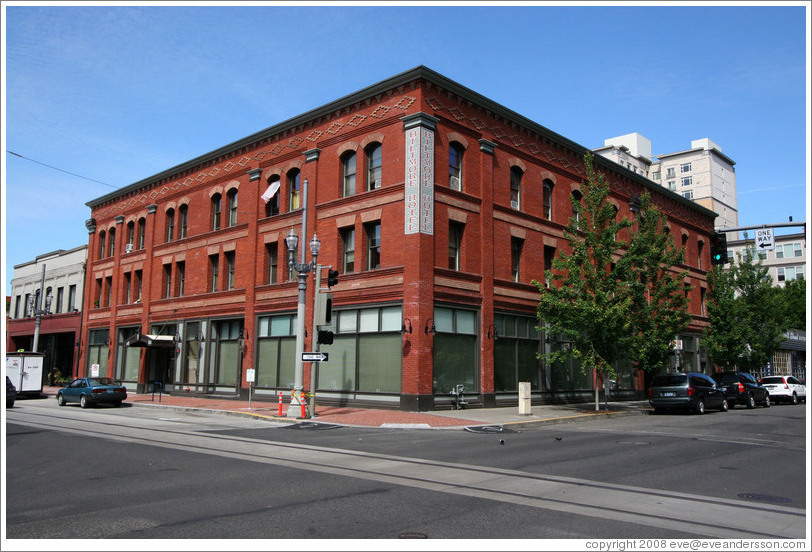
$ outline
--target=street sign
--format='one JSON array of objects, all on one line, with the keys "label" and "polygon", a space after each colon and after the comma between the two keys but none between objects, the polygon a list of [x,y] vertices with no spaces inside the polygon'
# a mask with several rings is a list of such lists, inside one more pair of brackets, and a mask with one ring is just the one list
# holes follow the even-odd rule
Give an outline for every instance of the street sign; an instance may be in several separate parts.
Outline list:
[{"label": "street sign", "polygon": [[328,354],[321,352],[302,352],[302,362],[324,362],[328,361]]},{"label": "street sign", "polygon": [[755,229],[756,245],[756,250],[774,250],[775,246],[774,235],[772,228]]}]

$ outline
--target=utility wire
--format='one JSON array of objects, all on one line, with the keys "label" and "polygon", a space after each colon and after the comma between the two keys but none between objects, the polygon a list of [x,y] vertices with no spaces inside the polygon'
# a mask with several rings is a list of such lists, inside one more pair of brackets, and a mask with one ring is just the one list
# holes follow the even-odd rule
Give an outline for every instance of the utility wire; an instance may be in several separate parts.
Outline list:
[{"label": "utility wire", "polygon": [[5,150],[10,154],[15,156],[38,164],[73,176],[94,182],[116,189],[119,187],[113,185],[86,177],[49,165],[24,156],[9,150]]}]

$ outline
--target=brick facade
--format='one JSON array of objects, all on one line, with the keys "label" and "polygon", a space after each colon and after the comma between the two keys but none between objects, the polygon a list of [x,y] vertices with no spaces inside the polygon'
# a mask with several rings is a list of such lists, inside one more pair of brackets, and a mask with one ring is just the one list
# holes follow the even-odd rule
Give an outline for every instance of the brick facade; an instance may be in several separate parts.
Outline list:
[{"label": "brick facade", "polygon": [[[448,404],[448,394],[435,379],[436,340],[441,335],[475,347],[472,401],[489,407],[517,394],[495,390],[496,316],[535,316],[537,289],[529,282],[544,279],[544,254],[564,246],[563,231],[571,214],[570,195],[586,177],[583,159],[586,149],[421,66],[88,203],[89,254],[83,315],[84,343],[94,329],[109,332],[107,373],[143,390],[156,375],[149,347],[140,356],[137,378],[122,378],[122,327],[147,334],[161,327],[173,329],[179,339],[173,352],[160,357],[168,366],[165,382],[172,392],[247,394],[246,368],[265,370],[272,347],[285,348],[285,337],[273,342],[274,315],[296,314],[297,285],[288,278],[286,237],[293,228],[304,248],[315,231],[321,242],[319,265],[332,265],[342,273],[332,291],[335,312],[358,312],[359,330],[349,330],[349,358],[379,345],[362,343],[374,307],[399,307],[403,325],[408,326],[396,351],[391,345],[395,332],[379,313],[380,331],[389,335],[388,350],[401,358],[382,361],[400,365],[399,392],[378,393],[361,360],[347,368],[351,388],[320,391],[320,401],[351,401],[423,411]],[[710,262],[708,246],[699,250],[713,228],[714,214],[606,160],[595,161],[613,187],[611,199],[622,215],[629,215],[629,198],[647,189],[668,217],[672,235],[685,237],[694,322],[689,330],[698,335],[706,323],[699,302]],[[237,320],[244,335],[238,382],[230,382],[215,365],[230,363],[225,326],[216,326],[222,320]],[[296,206],[288,179],[298,171],[300,187],[307,180],[307,236],[301,236],[302,210]],[[555,399],[547,367],[540,364],[535,400]],[[459,189],[453,189],[449,171],[450,145],[463,151]],[[342,157],[355,152],[354,193],[345,196]],[[277,177],[279,213],[268,216],[261,196]],[[311,350],[313,278],[308,278],[305,350]],[[380,226],[380,263],[370,269],[369,232]],[[354,270],[343,271],[344,240],[354,229]],[[188,367],[192,327],[203,334],[200,359]],[[434,334],[427,332],[440,307],[454,326]],[[511,204],[511,166],[523,171],[518,204]],[[450,267],[450,235],[460,235],[458,266]],[[521,244],[518,282],[513,277],[511,245]],[[99,255],[99,239],[116,239],[113,255]],[[220,228],[213,229],[213,198],[221,197]],[[272,400],[281,385],[256,386]],[[181,210],[188,212],[185,237],[179,237]],[[273,250],[276,254],[277,280],[270,283]],[[545,207],[544,182],[552,185],[551,201]],[[168,239],[169,212],[174,213],[172,240]],[[126,252],[131,228],[134,235],[132,252]],[[375,173],[376,152],[380,146],[380,171]],[[142,248],[137,234],[142,223],[145,231]],[[309,370],[304,369],[305,389],[310,389]],[[631,393],[643,388],[638,377]],[[211,289],[215,269],[219,285]],[[331,371],[339,368],[331,354]]]}]

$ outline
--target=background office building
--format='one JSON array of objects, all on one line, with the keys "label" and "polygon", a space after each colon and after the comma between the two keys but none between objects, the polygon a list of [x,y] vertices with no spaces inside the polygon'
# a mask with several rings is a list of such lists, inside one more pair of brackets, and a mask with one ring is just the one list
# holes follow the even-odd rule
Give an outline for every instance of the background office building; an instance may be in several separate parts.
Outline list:
[{"label": "background office building", "polygon": [[[84,321],[85,371],[94,363],[132,389],[146,390],[154,380],[164,384],[165,392],[246,396],[246,369],[255,368],[254,398],[272,400],[293,386],[297,305],[297,276],[289,271],[286,238],[292,230],[300,235],[305,201],[307,236],[299,235],[299,248],[306,247],[315,232],[321,243],[318,262],[341,273],[333,293],[332,344],[320,346],[330,359],[317,365],[316,384],[319,404],[361,404],[412,410],[442,408],[451,404],[450,389],[462,383],[472,407],[516,403],[518,382],[530,381],[535,402],[590,398],[594,377],[573,364],[546,365],[536,354],[562,345],[536,329],[538,290],[531,281],[546,281],[556,252],[567,247],[563,231],[573,213],[570,198],[580,198],[587,149],[426,68],[418,67],[91,201]],[[701,367],[697,343],[706,323],[704,300],[714,213],[630,170],[596,157],[596,166],[606,175],[619,216],[631,216],[629,202],[646,190],[669,219],[669,231],[686,249],[686,285],[693,321],[685,334],[684,366]],[[620,367],[622,393],[642,394],[644,377],[627,364]],[[314,281],[308,281],[305,351],[313,350],[312,311]],[[309,367],[305,366],[305,389],[310,388]]]}]

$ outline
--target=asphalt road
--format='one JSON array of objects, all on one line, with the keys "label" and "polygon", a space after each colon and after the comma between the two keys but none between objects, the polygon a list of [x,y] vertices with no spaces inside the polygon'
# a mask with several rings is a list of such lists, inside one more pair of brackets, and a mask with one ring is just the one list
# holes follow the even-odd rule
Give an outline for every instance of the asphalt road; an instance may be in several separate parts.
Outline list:
[{"label": "asphalt road", "polygon": [[372,429],[286,424],[229,416],[210,416],[136,408],[58,408],[53,400],[27,400],[6,411],[6,538],[227,539],[357,539],[434,538],[507,539],[800,538],[804,537],[807,481],[806,405],[691,415],[641,415],[491,433],[456,430]]}]

